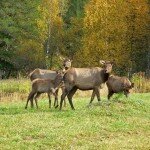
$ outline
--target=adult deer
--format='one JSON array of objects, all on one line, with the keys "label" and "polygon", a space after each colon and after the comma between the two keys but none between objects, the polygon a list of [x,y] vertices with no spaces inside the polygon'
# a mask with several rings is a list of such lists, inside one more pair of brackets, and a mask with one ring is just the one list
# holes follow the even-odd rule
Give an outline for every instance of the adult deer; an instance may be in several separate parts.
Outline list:
[{"label": "adult deer", "polygon": [[128,97],[129,94],[131,89],[134,87],[134,83],[131,83],[129,79],[126,77],[121,77],[112,75],[108,78],[108,82],[107,80],[106,84],[108,88],[108,101],[114,93],[118,93],[123,92],[126,97]]},{"label": "adult deer", "polygon": [[100,62],[103,66],[103,68],[98,67],[90,68],[69,68],[66,72],[63,78],[65,87],[65,89],[62,95],[61,96],[60,107],[60,111],[62,108],[62,104],[66,96],[68,97],[69,102],[72,109],[74,109],[73,103],[72,102],[72,98],[76,91],[79,89],[84,91],[85,90],[93,90],[90,103],[92,103],[93,100],[95,95],[96,95],[99,102],[100,102],[100,92],[99,90],[100,86],[108,80],[110,73],[112,70],[112,62],[108,61],[100,61]]}]

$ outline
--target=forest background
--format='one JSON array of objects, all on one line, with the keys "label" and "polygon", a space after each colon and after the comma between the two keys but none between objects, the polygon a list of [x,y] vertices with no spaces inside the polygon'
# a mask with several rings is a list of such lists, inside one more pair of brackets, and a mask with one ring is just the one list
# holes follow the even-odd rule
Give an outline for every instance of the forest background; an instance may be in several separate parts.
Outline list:
[{"label": "forest background", "polygon": [[86,67],[99,66],[99,60],[107,60],[114,61],[115,63],[113,71],[119,75],[131,75],[137,72],[145,72],[148,77],[150,74],[150,2],[147,0],[74,0],[34,0],[30,1],[26,0],[0,0],[0,70],[3,78],[26,76],[32,70],[36,68],[55,69],[55,70],[60,68],[62,63],[61,57],[67,57],[73,60],[73,67]]}]

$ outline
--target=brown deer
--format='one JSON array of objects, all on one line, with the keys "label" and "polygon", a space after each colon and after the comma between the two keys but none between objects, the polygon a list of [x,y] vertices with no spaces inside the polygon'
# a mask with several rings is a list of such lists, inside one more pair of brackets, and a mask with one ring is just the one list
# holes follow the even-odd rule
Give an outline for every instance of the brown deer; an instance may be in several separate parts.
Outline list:
[{"label": "brown deer", "polygon": [[59,87],[61,87],[63,83],[62,81],[63,77],[63,73],[61,72],[60,72],[56,75],[55,80],[45,79],[39,79],[39,78],[32,81],[32,89],[28,97],[27,102],[25,108],[26,109],[27,109],[29,100],[31,101],[31,105],[32,109],[34,105],[33,104],[33,97],[35,100],[36,106],[38,109],[37,99],[41,94],[42,93],[46,93],[48,94],[49,102],[49,108],[51,108],[51,97],[50,97],[53,92],[54,96],[56,94],[55,91],[57,91]]},{"label": "brown deer", "polygon": [[110,73],[112,70],[112,62],[108,61],[100,61],[101,64],[103,64],[103,68],[98,67],[90,68],[69,68],[66,72],[63,78],[65,87],[65,89],[62,95],[61,94],[60,110],[62,109],[62,105],[63,101],[65,98],[67,96],[72,109],[74,109],[73,103],[72,102],[72,98],[76,91],[79,89],[84,91],[85,90],[93,90],[90,103],[92,103],[93,100],[95,95],[97,96],[98,101],[100,101],[100,94],[99,90],[100,86],[108,80]]},{"label": "brown deer", "polygon": [[134,83],[131,83],[129,79],[126,77],[122,77],[111,75],[108,79],[108,81],[106,82],[108,89],[108,101],[114,93],[124,92],[124,94],[127,98],[130,92],[130,88],[131,90],[134,86]]}]

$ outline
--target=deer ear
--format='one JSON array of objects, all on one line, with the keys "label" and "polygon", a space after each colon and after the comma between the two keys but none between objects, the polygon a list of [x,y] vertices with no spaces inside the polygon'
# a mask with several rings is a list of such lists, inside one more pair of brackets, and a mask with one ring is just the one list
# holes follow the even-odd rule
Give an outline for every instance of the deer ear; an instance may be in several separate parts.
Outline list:
[{"label": "deer ear", "polygon": [[104,60],[100,60],[99,63],[104,65],[105,63],[105,61]]}]

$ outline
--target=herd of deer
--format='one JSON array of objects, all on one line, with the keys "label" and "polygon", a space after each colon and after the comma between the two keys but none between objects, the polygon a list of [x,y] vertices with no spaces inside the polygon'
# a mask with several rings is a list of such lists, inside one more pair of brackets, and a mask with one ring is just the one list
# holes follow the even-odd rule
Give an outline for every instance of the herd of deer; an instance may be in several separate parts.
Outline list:
[{"label": "herd of deer", "polygon": [[48,94],[49,102],[49,107],[51,107],[51,94],[55,95],[54,108],[58,107],[58,91],[61,87],[62,93],[60,103],[60,111],[62,108],[63,100],[65,104],[65,97],[67,96],[70,105],[73,110],[74,108],[72,101],[72,98],[75,93],[78,89],[85,91],[83,90],[93,90],[91,98],[89,105],[91,105],[91,104],[96,94],[98,102],[100,102],[100,89],[102,85],[102,84],[106,83],[106,84],[108,88],[108,101],[114,93],[124,92],[124,95],[127,97],[134,85],[134,83],[131,83],[127,77],[123,77],[115,76],[110,74],[112,70],[113,63],[109,61],[100,61],[100,62],[103,66],[102,68],[98,67],[88,68],[77,68],[71,67],[71,60],[66,58],[63,62],[63,69],[58,71],[46,70],[40,69],[36,69],[32,72],[29,75],[32,82],[32,89],[28,97],[27,102],[25,108],[29,107],[28,106],[28,102],[30,101],[31,103],[31,107],[34,107],[33,100],[35,100],[36,107],[38,108],[37,99],[40,95],[42,93],[46,93]]}]

